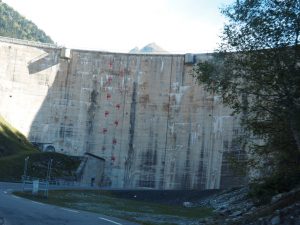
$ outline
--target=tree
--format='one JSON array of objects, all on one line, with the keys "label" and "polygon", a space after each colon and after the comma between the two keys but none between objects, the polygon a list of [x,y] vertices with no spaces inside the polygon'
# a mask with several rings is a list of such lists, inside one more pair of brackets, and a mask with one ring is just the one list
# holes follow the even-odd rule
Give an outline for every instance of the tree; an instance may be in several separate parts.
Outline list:
[{"label": "tree", "polygon": [[47,43],[53,43],[52,39],[48,36],[33,23],[22,16],[21,15],[6,4],[0,1],[0,36],[3,36],[16,38],[28,40],[37,41]]},{"label": "tree", "polygon": [[[251,168],[261,168],[260,173],[265,183],[271,180],[278,190],[287,189],[300,182],[300,47],[299,43],[300,25],[300,0],[239,0],[223,9],[222,12],[228,20],[224,27],[221,44],[214,54],[211,60],[198,63],[194,68],[194,75],[197,79],[208,91],[212,91],[221,95],[224,103],[231,107],[234,114],[242,114],[242,124],[246,131],[252,134],[248,140],[249,152],[253,154],[248,161]],[[282,182],[282,186],[277,184]]]}]

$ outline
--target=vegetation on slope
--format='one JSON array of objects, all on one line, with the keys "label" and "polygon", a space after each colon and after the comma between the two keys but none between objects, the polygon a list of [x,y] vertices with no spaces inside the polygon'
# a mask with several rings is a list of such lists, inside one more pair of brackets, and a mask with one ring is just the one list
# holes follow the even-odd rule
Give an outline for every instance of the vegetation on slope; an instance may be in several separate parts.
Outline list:
[{"label": "vegetation on slope", "polygon": [[4,118],[0,116],[0,180],[13,181],[20,180],[23,173],[24,165],[24,161],[27,156],[29,156],[27,176],[37,177],[43,179],[46,177],[48,160],[53,159],[52,169],[52,177],[68,177],[73,176],[80,162],[79,158],[70,157],[62,154],[50,152],[41,152],[37,149],[17,130],[10,125]]},{"label": "vegetation on slope", "polygon": [[52,39],[48,36],[46,35],[44,31],[40,30],[34,23],[28,20],[10,7],[6,4],[0,1],[0,36],[3,36],[15,38],[41,42],[46,43],[53,43]]},{"label": "vegetation on slope", "polygon": [[24,135],[19,132],[18,130],[13,127],[0,115],[0,158],[6,156],[14,155],[16,154],[23,153],[28,154],[36,152],[38,152],[38,150],[33,147],[24,136]]}]

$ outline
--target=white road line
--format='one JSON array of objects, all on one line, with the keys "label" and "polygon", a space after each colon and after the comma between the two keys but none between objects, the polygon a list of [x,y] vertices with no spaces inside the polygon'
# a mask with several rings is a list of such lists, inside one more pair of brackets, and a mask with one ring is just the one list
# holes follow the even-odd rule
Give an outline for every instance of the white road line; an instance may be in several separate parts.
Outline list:
[{"label": "white road line", "polygon": [[7,194],[7,191],[4,191],[4,194]]},{"label": "white road line", "polygon": [[75,210],[64,208],[60,208],[66,211],[72,212],[74,213],[78,213],[80,212]]},{"label": "white road line", "polygon": [[107,219],[102,217],[98,217],[99,219],[107,221],[114,224],[121,225],[123,224]]},{"label": "white road line", "polygon": [[34,201],[30,201],[36,204],[43,205],[45,204],[38,202]]}]

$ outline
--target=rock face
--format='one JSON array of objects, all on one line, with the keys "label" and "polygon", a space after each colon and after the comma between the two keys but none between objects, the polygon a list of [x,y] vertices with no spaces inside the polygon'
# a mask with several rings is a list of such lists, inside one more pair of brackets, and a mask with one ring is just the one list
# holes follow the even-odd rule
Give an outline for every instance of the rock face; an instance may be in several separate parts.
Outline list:
[{"label": "rock face", "polygon": [[139,49],[140,48],[136,47],[132,49],[128,52],[131,53],[139,53]]},{"label": "rock face", "polygon": [[133,48],[129,53],[136,53],[153,54],[165,54],[169,53],[155,43],[151,43],[145,46],[141,49],[140,49],[137,47]]},{"label": "rock face", "polygon": [[[244,154],[237,140],[242,133],[239,123],[239,118],[231,115],[231,110],[223,106],[219,97],[207,93],[203,87],[199,86],[191,75],[192,64],[185,61],[185,55],[174,55],[124,54],[74,50],[68,51],[52,46],[0,40],[0,112],[8,121],[42,149],[80,156],[89,153],[105,160],[105,183],[117,188],[187,189],[212,189],[236,186],[244,182],[244,177],[236,177],[230,169],[228,156],[235,156],[241,160]],[[206,54],[193,56],[198,60],[205,59],[212,56]],[[83,172],[88,177],[96,177]]]},{"label": "rock face", "polygon": [[286,225],[300,225],[300,188],[296,188],[286,193],[282,193],[274,197],[270,203],[265,205],[255,206],[254,202],[247,196],[249,189],[246,187],[238,189],[224,192],[196,203],[193,204],[196,206],[204,206],[213,207],[217,216],[215,217],[200,221],[199,224],[205,224],[209,225],[216,224],[226,224],[228,225],[233,224],[256,225],[277,225],[281,224]]}]

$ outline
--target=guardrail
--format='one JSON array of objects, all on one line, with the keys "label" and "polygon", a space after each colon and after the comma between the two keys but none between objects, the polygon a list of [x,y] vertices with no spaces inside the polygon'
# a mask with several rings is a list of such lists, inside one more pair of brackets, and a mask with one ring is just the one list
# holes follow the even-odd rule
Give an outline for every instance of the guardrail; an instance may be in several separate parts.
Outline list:
[{"label": "guardrail", "polygon": [[25,45],[30,46],[46,48],[59,49],[63,48],[62,47],[55,44],[32,41],[20,39],[8,37],[0,36],[0,41],[9,43]]},{"label": "guardrail", "polygon": [[80,182],[76,181],[72,181],[60,179],[53,179],[55,180],[50,180],[49,183],[50,185],[61,186],[80,186],[81,184]]},{"label": "guardrail", "polygon": [[23,180],[23,192],[27,190],[28,191],[32,191],[32,194],[38,194],[39,191],[41,191],[43,192],[45,197],[48,197],[49,183],[47,180],[31,179],[26,178],[24,179]]},{"label": "guardrail", "polygon": [[23,191],[31,191],[33,195],[34,194],[38,194],[39,191],[42,191],[45,197],[48,197],[49,186],[51,185],[51,187],[55,186],[60,187],[60,186],[67,187],[65,186],[74,187],[80,187],[81,185],[81,183],[76,181],[70,180],[59,179],[55,179],[49,180],[32,177],[26,176],[27,177],[22,176],[22,178],[23,188],[22,186]]}]

